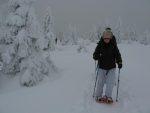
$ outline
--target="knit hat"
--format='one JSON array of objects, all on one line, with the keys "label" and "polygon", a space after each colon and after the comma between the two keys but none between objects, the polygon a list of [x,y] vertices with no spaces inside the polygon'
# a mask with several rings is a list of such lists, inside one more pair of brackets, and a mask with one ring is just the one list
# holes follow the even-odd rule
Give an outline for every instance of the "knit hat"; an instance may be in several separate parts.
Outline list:
[{"label": "knit hat", "polygon": [[105,31],[111,31],[111,29],[112,28],[109,27],[105,28]]},{"label": "knit hat", "polygon": [[105,38],[105,35],[110,35],[106,37],[108,38],[112,38],[113,34],[112,34],[111,30],[106,30],[105,28],[105,31],[103,33],[103,38]]}]

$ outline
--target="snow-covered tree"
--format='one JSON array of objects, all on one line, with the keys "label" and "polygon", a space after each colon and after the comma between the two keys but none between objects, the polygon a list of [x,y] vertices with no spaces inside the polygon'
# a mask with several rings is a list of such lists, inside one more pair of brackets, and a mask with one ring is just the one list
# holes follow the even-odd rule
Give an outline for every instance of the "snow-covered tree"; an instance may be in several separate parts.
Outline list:
[{"label": "snow-covered tree", "polygon": [[4,43],[3,42],[4,37],[3,39],[4,36],[4,31],[5,33],[4,26],[1,21],[0,23],[0,44]]},{"label": "snow-covered tree", "polygon": [[102,27],[99,25],[98,24],[96,31],[96,33],[99,40],[102,35]]},{"label": "snow-covered tree", "polygon": [[150,33],[147,29],[147,32],[146,30],[142,36],[140,36],[140,40],[139,38],[141,44],[148,45],[150,44]]},{"label": "snow-covered tree", "polygon": [[116,38],[117,43],[121,43],[122,37],[122,30],[123,32],[122,28],[123,30],[122,25],[122,21],[120,17],[119,19],[114,30],[114,32],[113,32]]},{"label": "snow-covered tree", "polygon": [[90,33],[89,40],[90,38],[91,42],[95,42],[99,40],[101,38],[102,34],[102,28],[99,24],[98,26],[94,26],[93,29],[92,33],[91,31]]},{"label": "snow-covered tree", "polygon": [[56,37],[57,37],[58,41],[62,44],[64,39],[64,33],[63,32],[59,32]]},{"label": "snow-covered tree", "polygon": [[78,39],[76,27],[70,24],[69,27],[68,41],[70,44],[77,45],[78,41]]},{"label": "snow-covered tree", "polygon": [[22,85],[31,86],[36,84],[44,78],[44,76],[48,76],[51,72],[51,70],[55,70],[54,66],[50,59],[50,55],[43,56],[42,53],[45,46],[44,44],[45,40],[43,37],[39,23],[35,15],[34,10],[32,6],[33,1],[29,0],[10,0],[9,2],[10,12],[7,19],[6,25],[8,29],[8,31],[4,38],[4,50],[1,55],[2,60],[4,65],[3,68],[3,72],[10,74],[16,75],[16,73],[20,73],[21,77],[21,83]]},{"label": "snow-covered tree", "polygon": [[80,39],[77,50],[78,53],[84,52],[88,52],[87,48],[85,47],[88,45],[87,40],[81,39]]},{"label": "snow-covered tree", "polygon": [[130,30],[130,36],[132,41],[138,41],[138,35],[137,34],[135,25],[133,25]]},{"label": "snow-covered tree", "polygon": [[4,67],[3,71],[6,73],[17,73],[19,70],[19,59],[17,55],[18,48],[19,46],[17,42],[19,42],[17,38],[17,36],[22,29],[25,28],[27,20],[28,13],[30,8],[28,4],[32,3],[31,2],[23,0],[10,0],[9,3],[9,14],[6,20],[6,29],[7,31],[3,38],[4,46],[4,50],[1,56],[3,61],[4,61]]},{"label": "snow-covered tree", "polygon": [[45,45],[44,43],[45,46],[44,49],[47,49],[54,50],[55,46],[54,47],[55,41],[55,37],[53,31],[54,23],[51,12],[50,8],[47,8],[44,19],[43,25],[43,29],[45,41]]},{"label": "snow-covered tree", "polygon": [[136,28],[133,24],[131,28],[131,26],[129,27],[130,26],[126,27],[126,30],[124,30],[124,35],[122,36],[123,38],[121,39],[128,41],[126,42],[131,43],[135,41],[136,41],[140,40],[138,39],[139,37],[136,31]]},{"label": "snow-covered tree", "polygon": [[89,40],[92,42],[95,42],[97,39],[98,38],[95,32],[90,32],[89,36]]}]

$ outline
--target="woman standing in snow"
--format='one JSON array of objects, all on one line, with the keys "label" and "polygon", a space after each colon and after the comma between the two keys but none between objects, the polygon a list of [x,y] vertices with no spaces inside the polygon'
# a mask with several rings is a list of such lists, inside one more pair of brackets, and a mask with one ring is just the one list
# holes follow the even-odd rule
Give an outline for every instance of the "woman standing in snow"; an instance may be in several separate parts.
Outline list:
[{"label": "woman standing in snow", "polygon": [[[115,83],[116,75],[115,73],[116,69],[116,63],[118,64],[118,68],[121,69],[122,67],[122,60],[121,55],[117,46],[118,45],[113,44],[112,41],[112,37],[113,35],[111,31],[109,30],[107,30],[103,32],[102,41],[102,43],[98,43],[98,44],[93,55],[94,60],[98,60],[98,75],[96,93],[96,98],[95,98],[97,102],[101,102],[102,103],[104,102],[111,103],[113,102],[112,95],[113,87]],[[104,97],[103,95],[103,91],[104,85],[106,82],[106,87]]]}]

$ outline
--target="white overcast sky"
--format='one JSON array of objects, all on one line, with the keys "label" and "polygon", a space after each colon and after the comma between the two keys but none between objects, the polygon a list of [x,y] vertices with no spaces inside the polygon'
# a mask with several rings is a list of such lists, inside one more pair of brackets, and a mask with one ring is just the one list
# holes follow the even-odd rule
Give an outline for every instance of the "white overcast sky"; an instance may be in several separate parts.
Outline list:
[{"label": "white overcast sky", "polygon": [[122,20],[124,25],[126,26],[134,24],[136,24],[136,26],[139,30],[143,31],[147,29],[150,29],[150,0],[38,0],[37,4],[42,7],[37,12],[44,11],[45,7],[50,6],[52,11],[52,13],[55,19],[55,28],[58,30],[66,29],[69,25],[70,24],[75,24],[79,30],[84,31],[88,31],[92,30],[92,26],[98,24],[102,24],[107,20],[111,23],[115,24],[120,16]]},{"label": "white overcast sky", "polygon": [[[150,0],[35,0],[37,1],[35,5],[36,7],[36,13],[40,16],[38,17],[42,17],[46,8],[50,6],[54,17],[55,25],[55,30],[58,31],[63,31],[68,28],[69,24],[73,24],[76,25],[77,29],[84,32],[87,32],[93,29],[93,25],[102,24],[107,20],[114,25],[117,21],[119,17],[122,19],[124,25],[126,26],[130,25],[135,24],[137,28],[137,30],[142,31],[142,32],[149,28],[150,31]],[[0,0],[1,2],[4,1],[9,1],[7,0]]]}]

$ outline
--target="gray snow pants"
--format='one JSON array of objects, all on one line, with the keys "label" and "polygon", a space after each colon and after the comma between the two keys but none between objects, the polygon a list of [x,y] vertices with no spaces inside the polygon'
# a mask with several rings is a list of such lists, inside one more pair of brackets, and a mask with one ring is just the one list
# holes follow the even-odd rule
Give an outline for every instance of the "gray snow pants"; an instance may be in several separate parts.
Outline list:
[{"label": "gray snow pants", "polygon": [[104,84],[106,84],[105,94],[103,95],[106,95],[108,97],[112,97],[112,93],[114,85],[115,85],[116,75],[116,68],[110,69],[111,70],[106,70],[99,68],[98,69],[98,74],[97,83],[96,87],[97,85],[96,92],[96,96],[98,97],[102,97],[104,88]]}]

